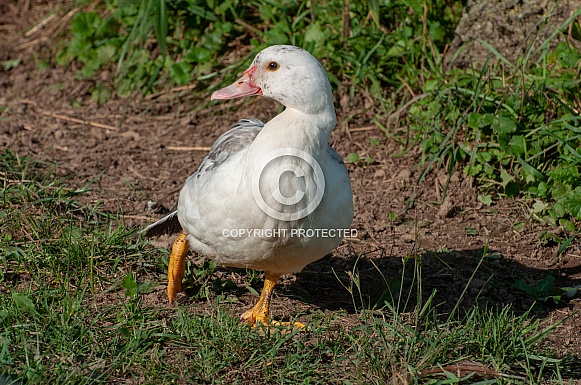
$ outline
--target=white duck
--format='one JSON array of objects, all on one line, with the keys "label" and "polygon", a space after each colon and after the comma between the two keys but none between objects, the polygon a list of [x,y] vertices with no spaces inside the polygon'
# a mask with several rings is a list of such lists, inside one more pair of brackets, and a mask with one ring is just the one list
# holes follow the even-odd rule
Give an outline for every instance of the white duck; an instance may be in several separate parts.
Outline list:
[{"label": "white duck", "polygon": [[183,231],[173,244],[168,271],[168,296],[171,303],[181,287],[188,247],[224,265],[265,271],[264,288],[256,305],[242,315],[242,319],[254,326],[257,322],[268,324],[269,307],[273,289],[281,274],[299,272],[308,264],[321,258],[338,246],[353,220],[353,202],[349,176],[340,156],[328,145],[331,133],[337,123],[329,81],[321,64],[308,52],[294,46],[278,45],[264,49],[256,56],[252,64],[234,84],[213,93],[212,99],[229,99],[253,95],[262,95],[282,103],[287,109],[265,124],[254,118],[240,120],[218,139],[196,172],[188,178],[180,193],[177,210],[146,228],[147,235],[156,235],[177,228],[176,215]]}]

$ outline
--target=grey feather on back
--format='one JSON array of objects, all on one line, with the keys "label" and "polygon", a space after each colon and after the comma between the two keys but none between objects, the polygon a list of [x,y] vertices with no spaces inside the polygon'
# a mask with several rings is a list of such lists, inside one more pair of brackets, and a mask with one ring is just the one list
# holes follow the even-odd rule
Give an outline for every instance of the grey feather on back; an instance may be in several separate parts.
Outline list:
[{"label": "grey feather on back", "polygon": [[203,174],[216,168],[232,155],[249,146],[254,140],[264,125],[264,123],[254,117],[249,119],[241,119],[226,132],[220,136],[212,146],[209,153],[203,161],[195,175],[199,179]]},{"label": "grey feather on back", "polygon": [[[249,146],[254,140],[264,125],[264,123],[254,117],[249,119],[241,119],[237,123],[230,127],[228,131],[221,135],[212,146],[209,153],[200,165],[197,171],[190,178],[194,177],[198,179],[205,174],[218,167],[223,163],[231,156]],[[166,234],[172,234],[180,232],[182,228],[179,222],[177,214],[177,208],[173,208],[171,213],[154,223],[146,227],[143,231],[146,237],[151,237],[160,236]]]}]

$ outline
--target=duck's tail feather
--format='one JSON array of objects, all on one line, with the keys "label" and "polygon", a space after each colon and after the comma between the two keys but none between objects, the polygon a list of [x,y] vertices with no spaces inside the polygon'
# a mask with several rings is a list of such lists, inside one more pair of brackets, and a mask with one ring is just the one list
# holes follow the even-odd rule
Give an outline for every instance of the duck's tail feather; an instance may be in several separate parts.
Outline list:
[{"label": "duck's tail feather", "polygon": [[177,233],[183,230],[179,222],[177,214],[177,209],[175,209],[167,215],[156,222],[148,226],[142,231],[146,237],[154,237],[163,235],[168,234],[168,235]]}]

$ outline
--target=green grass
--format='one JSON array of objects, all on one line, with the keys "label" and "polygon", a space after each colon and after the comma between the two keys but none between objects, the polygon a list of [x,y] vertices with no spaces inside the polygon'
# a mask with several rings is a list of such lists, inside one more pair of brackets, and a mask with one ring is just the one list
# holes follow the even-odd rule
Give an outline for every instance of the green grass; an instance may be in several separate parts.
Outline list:
[{"label": "green grass", "polygon": [[[579,230],[581,215],[580,186],[581,154],[581,122],[576,97],[581,91],[581,80],[576,68],[581,59],[579,51],[561,42],[553,51],[539,49],[535,58],[512,63],[498,54],[501,65],[485,64],[480,71],[469,70],[465,71],[453,70],[446,74],[445,82],[433,81],[424,85],[424,98],[412,105],[406,112],[407,131],[399,135],[409,140],[408,148],[420,147],[426,167],[419,181],[435,166],[445,167],[451,173],[462,166],[465,175],[475,177],[484,194],[498,198],[524,197],[528,199],[531,214],[534,218],[559,226],[572,233]],[[548,39],[542,46],[550,45]]]},{"label": "green grass", "polygon": [[[503,376],[485,383],[538,383],[540,379],[560,383],[561,362],[538,344],[555,326],[536,319],[529,312],[517,316],[508,308],[499,309],[472,307],[460,316],[456,312],[446,318],[439,315],[431,297],[418,303],[409,313],[400,310],[400,301],[388,300],[385,306],[367,306],[353,315],[337,312],[307,314],[307,331],[291,332],[285,329],[253,330],[239,323],[228,304],[226,295],[210,289],[206,300],[173,307],[151,305],[146,296],[166,296],[157,284],[163,284],[167,251],[154,248],[123,223],[122,219],[105,213],[97,205],[89,206],[81,201],[88,188],[74,189],[51,175],[52,167],[7,151],[0,155],[2,186],[0,200],[2,220],[0,224],[0,373],[7,379],[29,384],[186,383],[257,383],[304,384],[321,383],[385,384],[400,379],[412,383],[461,383],[462,377],[428,375],[428,371],[467,361],[474,361]],[[212,265],[190,266],[187,280],[211,286]],[[421,285],[421,263],[406,273],[414,275],[413,285]],[[353,297],[361,296],[355,267],[351,287]]]},{"label": "green grass", "polygon": [[[230,0],[219,2],[197,2],[193,0],[142,0],[137,2],[114,1],[103,4],[95,11],[77,13],[71,23],[71,38],[62,48],[56,58],[57,64],[66,65],[74,60],[83,64],[76,77],[83,79],[93,78],[98,71],[115,63],[118,76],[115,81],[115,91],[123,96],[137,89],[147,93],[172,82],[179,85],[196,82],[199,91],[207,93],[233,79],[248,65],[253,56],[265,47],[276,44],[293,44],[309,50],[326,65],[333,85],[352,95],[367,89],[384,104],[391,88],[401,86],[400,78],[405,78],[414,88],[421,78],[417,68],[425,61],[422,51],[428,43],[441,50],[453,35],[453,30],[461,15],[461,2],[398,0],[387,4],[375,1],[352,2],[348,9],[341,0],[327,1],[324,6],[310,6],[307,1],[271,0],[251,1]],[[226,57],[234,43],[250,48],[249,57]]]}]

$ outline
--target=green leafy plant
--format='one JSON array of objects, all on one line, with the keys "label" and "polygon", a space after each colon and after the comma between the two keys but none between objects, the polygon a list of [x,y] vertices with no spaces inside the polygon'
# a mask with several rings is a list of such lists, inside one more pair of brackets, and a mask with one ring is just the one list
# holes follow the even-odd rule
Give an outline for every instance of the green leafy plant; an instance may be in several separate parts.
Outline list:
[{"label": "green leafy plant", "polygon": [[[579,292],[580,288],[579,286],[567,287],[559,287],[555,286],[556,280],[550,273],[542,279],[533,284],[528,283],[522,279],[515,282],[514,287],[530,296],[538,301],[545,302],[552,300],[556,305],[560,302],[563,296],[570,298],[575,297]],[[541,234],[541,243],[546,242],[544,243],[554,242],[560,244],[555,257],[559,257],[571,244],[578,234],[576,233],[567,239],[563,240],[551,233],[546,232]]]},{"label": "green leafy plant", "polygon": [[4,70],[5,71],[9,71],[10,69],[15,68],[20,64],[22,60],[20,59],[11,59],[13,60],[8,60],[0,62],[1,65]]},{"label": "green leafy plant", "polygon": [[[445,75],[445,81],[425,82],[425,96],[409,107],[406,123],[410,130],[404,134],[421,148],[426,166],[421,181],[433,167],[445,165],[450,174],[456,165],[464,165],[465,174],[476,178],[486,190],[507,197],[527,197],[533,202],[540,202],[530,210],[538,219],[562,226],[571,231],[575,230],[575,220],[581,219],[581,191],[579,178],[581,165],[581,118],[575,106],[575,96],[581,92],[581,81],[577,70],[581,57],[578,50],[562,42],[552,51],[539,52],[538,59],[512,63],[502,57],[498,57],[504,66],[493,66],[487,62],[480,71],[454,69]],[[490,204],[491,200],[482,195],[482,203]]]},{"label": "green leafy plant", "polygon": [[375,161],[372,157],[368,155],[364,157],[363,157],[356,153],[350,153],[347,157],[347,162],[357,164],[370,164],[375,162]]},{"label": "green leafy plant", "polygon": [[167,76],[178,85],[197,81],[203,83],[211,79],[215,87],[221,85],[215,78],[222,77],[222,82],[230,80],[247,62],[247,58],[236,58],[225,63],[221,57],[229,51],[230,42],[235,41],[251,46],[250,56],[267,46],[275,44],[291,44],[303,47],[321,59],[329,71],[332,83],[339,87],[347,79],[349,93],[353,98],[356,91],[366,88],[381,99],[386,96],[385,89],[401,83],[398,78],[413,79],[412,84],[416,85],[421,74],[411,68],[423,62],[421,51],[429,42],[425,39],[414,39],[427,29],[430,43],[442,49],[453,35],[453,28],[461,15],[461,2],[430,1],[362,2],[350,3],[347,9],[342,1],[334,0],[314,9],[308,2],[231,0],[222,2],[186,0],[141,0],[137,2],[114,0],[98,12],[79,12],[71,22],[71,42],[58,55],[58,64],[66,65],[75,60],[84,64],[78,75],[81,79],[93,77],[96,71],[117,63],[115,90],[123,96],[138,89],[144,92],[151,92],[156,84],[164,85]]},{"label": "green leafy plant", "polygon": [[533,284],[529,284],[522,280],[518,280],[514,285],[515,288],[523,292],[537,300],[544,302],[550,299],[554,301],[557,305],[561,299],[562,292],[558,290],[555,286],[556,279],[551,275],[549,274],[544,278]]},{"label": "green leafy plant", "polygon": [[130,298],[136,298],[138,294],[144,294],[151,293],[157,286],[156,284],[150,281],[146,281],[139,283],[136,282],[135,278],[132,273],[128,273],[123,280],[122,287],[125,291],[125,295]]}]

